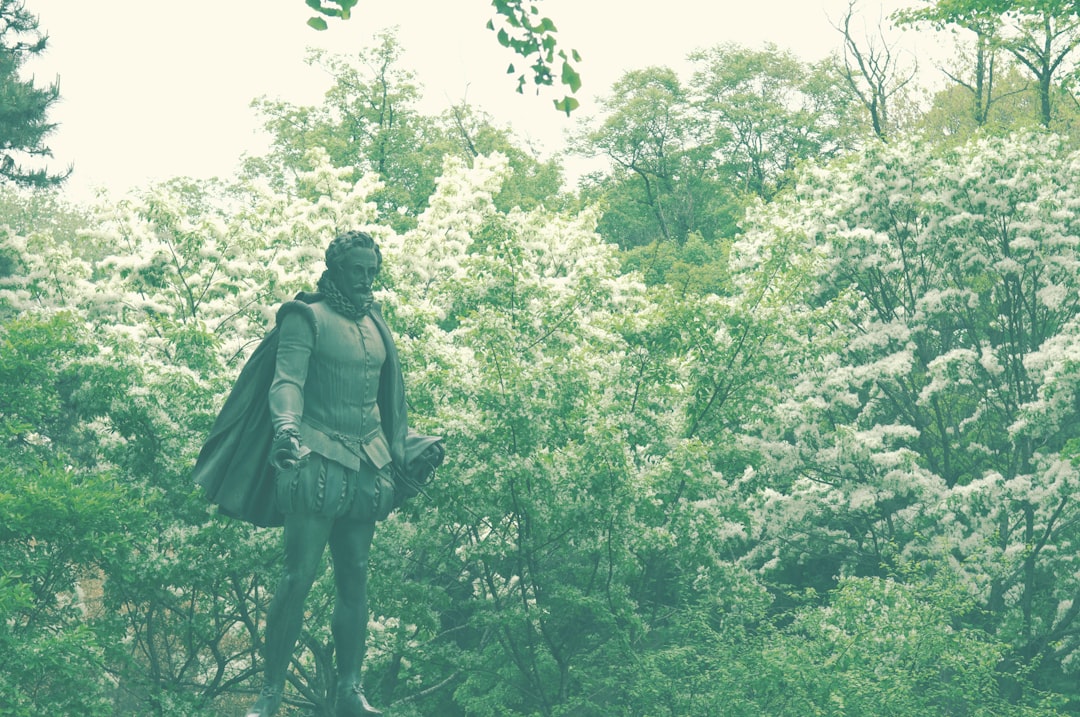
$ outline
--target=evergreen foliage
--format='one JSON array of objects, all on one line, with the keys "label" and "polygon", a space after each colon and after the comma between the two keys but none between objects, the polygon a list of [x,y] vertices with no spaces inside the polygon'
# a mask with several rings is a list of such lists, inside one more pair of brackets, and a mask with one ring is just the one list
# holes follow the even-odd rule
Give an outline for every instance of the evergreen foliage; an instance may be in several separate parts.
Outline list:
[{"label": "evergreen foliage", "polygon": [[45,87],[36,86],[34,78],[26,79],[20,74],[26,60],[45,51],[48,38],[39,32],[37,18],[26,9],[23,0],[0,0],[0,178],[19,185],[40,187],[60,184],[71,173],[51,174],[44,168],[27,168],[22,165],[23,157],[36,158],[53,156],[44,141],[57,126],[46,119],[49,109],[59,98],[59,80]]}]

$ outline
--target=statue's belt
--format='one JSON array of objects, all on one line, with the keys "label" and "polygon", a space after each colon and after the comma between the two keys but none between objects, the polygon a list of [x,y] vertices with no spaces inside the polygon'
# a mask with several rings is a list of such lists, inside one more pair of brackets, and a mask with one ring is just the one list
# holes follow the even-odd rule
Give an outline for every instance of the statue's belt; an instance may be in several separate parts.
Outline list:
[{"label": "statue's belt", "polygon": [[388,443],[380,426],[360,436],[341,433],[312,418],[303,416],[300,428],[300,438],[302,445],[314,452],[339,463],[352,470],[359,470],[364,463],[380,470],[392,462]]}]

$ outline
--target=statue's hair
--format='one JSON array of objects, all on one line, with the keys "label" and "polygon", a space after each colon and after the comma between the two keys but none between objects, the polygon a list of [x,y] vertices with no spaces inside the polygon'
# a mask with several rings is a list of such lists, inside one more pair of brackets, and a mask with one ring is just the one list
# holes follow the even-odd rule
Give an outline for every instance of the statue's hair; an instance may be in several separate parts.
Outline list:
[{"label": "statue's hair", "polygon": [[337,235],[329,244],[325,253],[325,262],[328,269],[335,267],[339,264],[341,257],[349,250],[356,247],[373,249],[377,258],[377,266],[381,269],[382,257],[379,248],[370,234],[356,230],[350,230]]}]

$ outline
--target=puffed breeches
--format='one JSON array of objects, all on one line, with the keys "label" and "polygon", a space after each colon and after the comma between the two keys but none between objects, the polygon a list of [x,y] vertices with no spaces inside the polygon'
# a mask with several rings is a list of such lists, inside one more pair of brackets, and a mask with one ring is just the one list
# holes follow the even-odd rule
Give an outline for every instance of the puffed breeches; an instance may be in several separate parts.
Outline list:
[{"label": "puffed breeches", "polygon": [[357,470],[352,470],[313,451],[296,467],[278,473],[276,484],[276,497],[279,508],[283,513],[306,513],[329,518],[346,518],[364,521],[381,521],[389,515],[394,501],[394,485],[389,464],[380,471],[365,463]]}]

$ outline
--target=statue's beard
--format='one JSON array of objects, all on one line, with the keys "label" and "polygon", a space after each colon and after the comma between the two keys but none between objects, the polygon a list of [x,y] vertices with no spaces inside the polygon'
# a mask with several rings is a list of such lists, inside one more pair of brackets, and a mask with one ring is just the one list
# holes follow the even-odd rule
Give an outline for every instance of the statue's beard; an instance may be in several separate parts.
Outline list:
[{"label": "statue's beard", "polygon": [[370,305],[373,300],[373,295],[370,287],[362,288],[358,287],[347,291],[343,292],[359,309],[365,309]]},{"label": "statue's beard", "polygon": [[357,287],[341,291],[341,292],[353,305],[359,313],[367,313],[373,302],[373,296],[370,287],[361,288]]},{"label": "statue's beard", "polygon": [[358,318],[368,313],[373,303],[373,295],[369,287],[360,287],[343,290],[337,282],[332,280],[328,274],[324,274],[319,280],[319,290],[327,300],[339,313],[354,318]]}]

